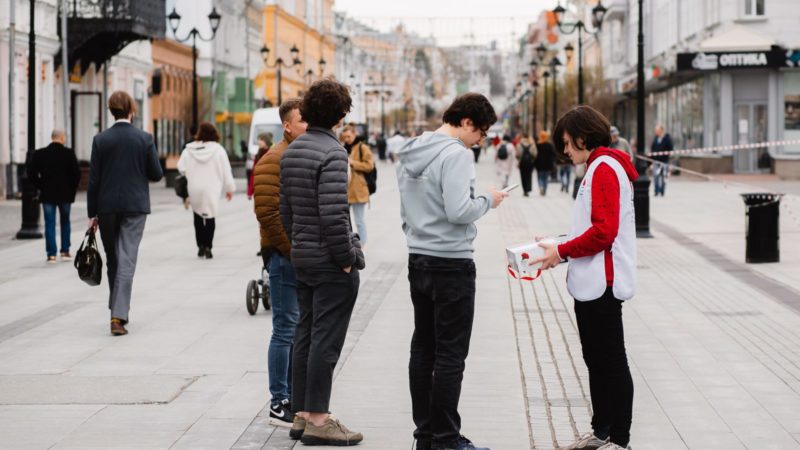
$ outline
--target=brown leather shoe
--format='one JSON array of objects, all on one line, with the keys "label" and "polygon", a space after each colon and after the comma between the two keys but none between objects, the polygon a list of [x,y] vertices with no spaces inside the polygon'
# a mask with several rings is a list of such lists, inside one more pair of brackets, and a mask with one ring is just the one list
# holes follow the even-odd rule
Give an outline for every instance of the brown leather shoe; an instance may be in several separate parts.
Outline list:
[{"label": "brown leather shoe", "polygon": [[112,318],[111,321],[110,328],[111,334],[117,336],[125,335],[129,332],[125,328],[120,319]]},{"label": "brown leather shoe", "polygon": [[306,424],[305,430],[300,440],[304,445],[354,446],[363,441],[363,434],[356,432],[352,432],[334,417],[329,417],[323,425],[318,427],[309,421]]}]

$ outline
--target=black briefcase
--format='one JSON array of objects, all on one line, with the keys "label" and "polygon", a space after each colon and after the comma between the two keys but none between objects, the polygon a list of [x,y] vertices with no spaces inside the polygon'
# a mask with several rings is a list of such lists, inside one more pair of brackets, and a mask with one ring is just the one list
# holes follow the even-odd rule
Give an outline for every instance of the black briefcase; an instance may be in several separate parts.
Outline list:
[{"label": "black briefcase", "polygon": [[91,227],[87,232],[75,257],[74,262],[74,266],[78,272],[79,278],[89,285],[94,286],[100,285],[102,278],[102,270],[103,262],[97,244],[94,231]]}]

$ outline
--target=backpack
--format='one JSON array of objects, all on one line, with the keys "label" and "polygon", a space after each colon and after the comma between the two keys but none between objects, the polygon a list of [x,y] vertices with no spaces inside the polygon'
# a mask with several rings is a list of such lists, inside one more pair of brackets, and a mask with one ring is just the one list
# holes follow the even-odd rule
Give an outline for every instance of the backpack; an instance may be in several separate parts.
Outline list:
[{"label": "backpack", "polygon": [[497,152],[497,158],[501,160],[506,160],[508,157],[508,152],[506,144],[502,144],[504,145],[501,145]]},{"label": "backpack", "polygon": [[528,164],[530,165],[534,163],[534,157],[531,152],[531,146],[526,146],[522,145],[521,147],[521,151],[520,164]]},{"label": "backpack", "polygon": [[[369,172],[362,172],[368,187],[369,195],[371,195],[375,193],[377,189],[377,167],[373,164],[373,170]],[[363,148],[363,144],[359,146],[359,156],[361,161],[363,162]]]}]

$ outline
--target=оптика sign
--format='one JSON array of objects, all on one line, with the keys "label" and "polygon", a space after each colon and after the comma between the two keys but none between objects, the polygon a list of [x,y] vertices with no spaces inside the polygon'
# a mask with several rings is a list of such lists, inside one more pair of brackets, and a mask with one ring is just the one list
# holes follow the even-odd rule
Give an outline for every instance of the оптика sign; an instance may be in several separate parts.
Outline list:
[{"label": "\u043e\u043f\u0442\u0438\u043a\u0430 sign", "polygon": [[792,62],[787,62],[787,51],[779,48],[774,48],[767,51],[721,52],[678,53],[677,58],[677,71],[712,71],[755,68],[780,68],[793,66]]}]

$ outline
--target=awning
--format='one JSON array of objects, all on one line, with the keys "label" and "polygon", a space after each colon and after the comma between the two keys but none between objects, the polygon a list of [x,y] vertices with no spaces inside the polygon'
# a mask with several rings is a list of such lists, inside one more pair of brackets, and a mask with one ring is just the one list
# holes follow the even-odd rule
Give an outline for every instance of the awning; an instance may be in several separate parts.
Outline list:
[{"label": "awning", "polygon": [[755,32],[745,26],[737,25],[730,29],[705,40],[699,46],[698,51],[703,52],[721,52],[770,50],[775,43],[773,39]]}]

